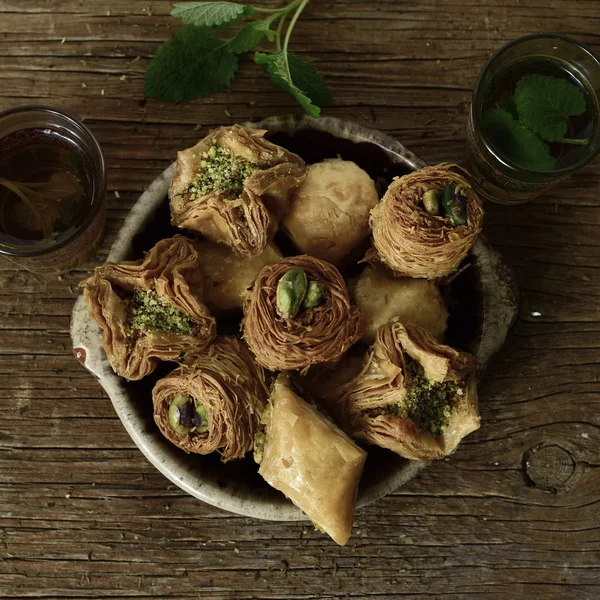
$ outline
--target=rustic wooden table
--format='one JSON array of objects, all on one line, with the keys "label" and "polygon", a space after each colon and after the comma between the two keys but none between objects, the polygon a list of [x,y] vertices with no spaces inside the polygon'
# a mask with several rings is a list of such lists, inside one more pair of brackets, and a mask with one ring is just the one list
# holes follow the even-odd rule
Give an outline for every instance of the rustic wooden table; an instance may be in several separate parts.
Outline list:
[{"label": "rustic wooden table", "polygon": [[[31,103],[55,106],[83,117],[103,147],[109,170],[108,232],[96,261],[65,276],[44,278],[0,261],[0,598],[211,598],[220,599],[380,598],[592,600],[600,597],[600,193],[598,159],[541,200],[519,207],[487,206],[485,234],[519,270],[522,292],[520,316],[502,352],[494,359],[481,390],[482,427],[450,459],[433,464],[402,489],[357,514],[354,534],[347,546],[340,548],[307,524],[263,522],[224,513],[184,494],[154,469],[130,440],[100,386],[71,356],[69,318],[79,281],[105,257],[117,230],[141,191],[173,160],[177,150],[191,145],[211,127],[300,110],[285,94],[275,89],[251,61],[245,58],[233,88],[210,98],[178,106],[143,98],[143,72],[160,43],[180,27],[169,15],[170,2],[153,0],[0,0],[0,109]],[[314,61],[330,82],[336,103],[324,111],[391,134],[429,162],[456,159],[463,153],[467,112],[476,75],[488,56],[507,41],[530,32],[549,31],[570,35],[600,51],[600,3],[594,1],[503,3],[491,0],[479,3],[337,0],[311,3],[296,29],[292,46]]]}]

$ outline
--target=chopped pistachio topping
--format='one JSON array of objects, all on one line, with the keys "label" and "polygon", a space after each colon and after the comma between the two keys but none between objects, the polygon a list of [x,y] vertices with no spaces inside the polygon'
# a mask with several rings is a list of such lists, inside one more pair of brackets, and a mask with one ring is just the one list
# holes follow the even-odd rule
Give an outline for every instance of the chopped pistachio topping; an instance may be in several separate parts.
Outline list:
[{"label": "chopped pistachio topping", "polygon": [[139,330],[158,332],[178,333],[189,334],[191,330],[190,319],[179,309],[174,306],[167,300],[161,297],[153,290],[148,291],[136,289],[129,303],[130,317],[130,331]]},{"label": "chopped pistachio topping", "polygon": [[201,169],[190,188],[191,198],[196,199],[216,191],[227,191],[231,198],[236,198],[242,193],[245,181],[258,168],[254,164],[232,155],[227,149],[214,145],[206,152],[202,154]]},{"label": "chopped pistachio topping", "polygon": [[448,381],[440,383],[432,381],[425,376],[423,367],[416,361],[407,356],[406,365],[406,371],[409,389],[402,406],[398,407],[398,414],[406,416],[421,429],[429,431],[434,435],[441,435],[444,431],[451,415],[455,408],[455,401],[464,391],[459,382],[455,381]]}]

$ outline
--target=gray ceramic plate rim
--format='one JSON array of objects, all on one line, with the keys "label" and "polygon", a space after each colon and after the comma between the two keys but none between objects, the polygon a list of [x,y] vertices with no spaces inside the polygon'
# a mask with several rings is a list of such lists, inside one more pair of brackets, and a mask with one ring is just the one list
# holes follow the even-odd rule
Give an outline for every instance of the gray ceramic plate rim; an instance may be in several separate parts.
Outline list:
[{"label": "gray ceramic plate rim", "polygon": [[[115,374],[107,360],[101,344],[101,330],[90,318],[83,297],[79,296],[74,306],[71,322],[71,334],[75,357],[97,378],[112,402],[116,412],[129,435],[148,460],[166,477],[189,494],[211,505],[235,514],[267,520],[282,521],[306,520],[305,515],[289,501],[276,502],[258,496],[250,499],[202,479],[174,455],[165,456],[154,434],[137,423],[128,396],[127,383]],[[474,351],[480,364],[485,366],[490,358],[503,344],[516,313],[517,299],[512,271],[481,236],[472,250],[485,271],[489,271],[490,284],[483,288],[483,311],[484,329],[490,335],[483,335],[478,346]],[[401,162],[413,170],[427,166],[425,162],[394,139],[380,132],[332,117],[318,118],[286,116],[270,118],[246,125],[271,131],[290,131],[308,128],[333,133],[339,137],[357,142],[369,142],[377,144],[396,162]],[[175,167],[174,162],[154,180],[132,208],[121,228],[107,258],[107,262],[119,262],[131,255],[133,236],[143,229],[148,219],[164,201]],[[357,504],[359,508],[370,504],[395,490],[416,475],[427,464],[409,461],[386,479],[366,489],[361,490]]]}]

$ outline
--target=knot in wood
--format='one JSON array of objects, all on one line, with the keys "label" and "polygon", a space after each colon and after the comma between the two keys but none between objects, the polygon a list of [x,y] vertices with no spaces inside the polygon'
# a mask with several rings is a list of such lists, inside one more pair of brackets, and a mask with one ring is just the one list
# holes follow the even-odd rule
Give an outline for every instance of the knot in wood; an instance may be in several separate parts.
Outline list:
[{"label": "knot in wood", "polygon": [[569,480],[574,474],[576,465],[574,460],[568,451],[556,445],[548,445],[541,447],[537,446],[529,450],[524,456],[523,465],[526,477],[532,485],[555,493],[566,488]]}]

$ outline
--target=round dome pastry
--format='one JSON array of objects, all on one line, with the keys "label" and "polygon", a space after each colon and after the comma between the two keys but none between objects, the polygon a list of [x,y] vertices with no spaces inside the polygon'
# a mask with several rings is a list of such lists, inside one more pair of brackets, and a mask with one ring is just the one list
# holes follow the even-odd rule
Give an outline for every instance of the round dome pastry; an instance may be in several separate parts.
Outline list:
[{"label": "round dome pastry", "polygon": [[448,316],[439,288],[432,281],[413,278],[392,278],[382,274],[368,265],[350,285],[351,297],[356,305],[365,317],[367,325],[362,341],[368,344],[374,343],[379,327],[396,318],[403,322],[411,322],[427,329],[438,341],[442,341],[445,333]]},{"label": "round dome pastry", "polygon": [[290,208],[283,220],[282,225],[300,251],[339,266],[345,257],[369,235],[369,216],[371,209],[378,203],[378,195],[374,182],[366,172],[353,162],[340,159],[329,159],[309,166],[306,178],[293,193]]}]

